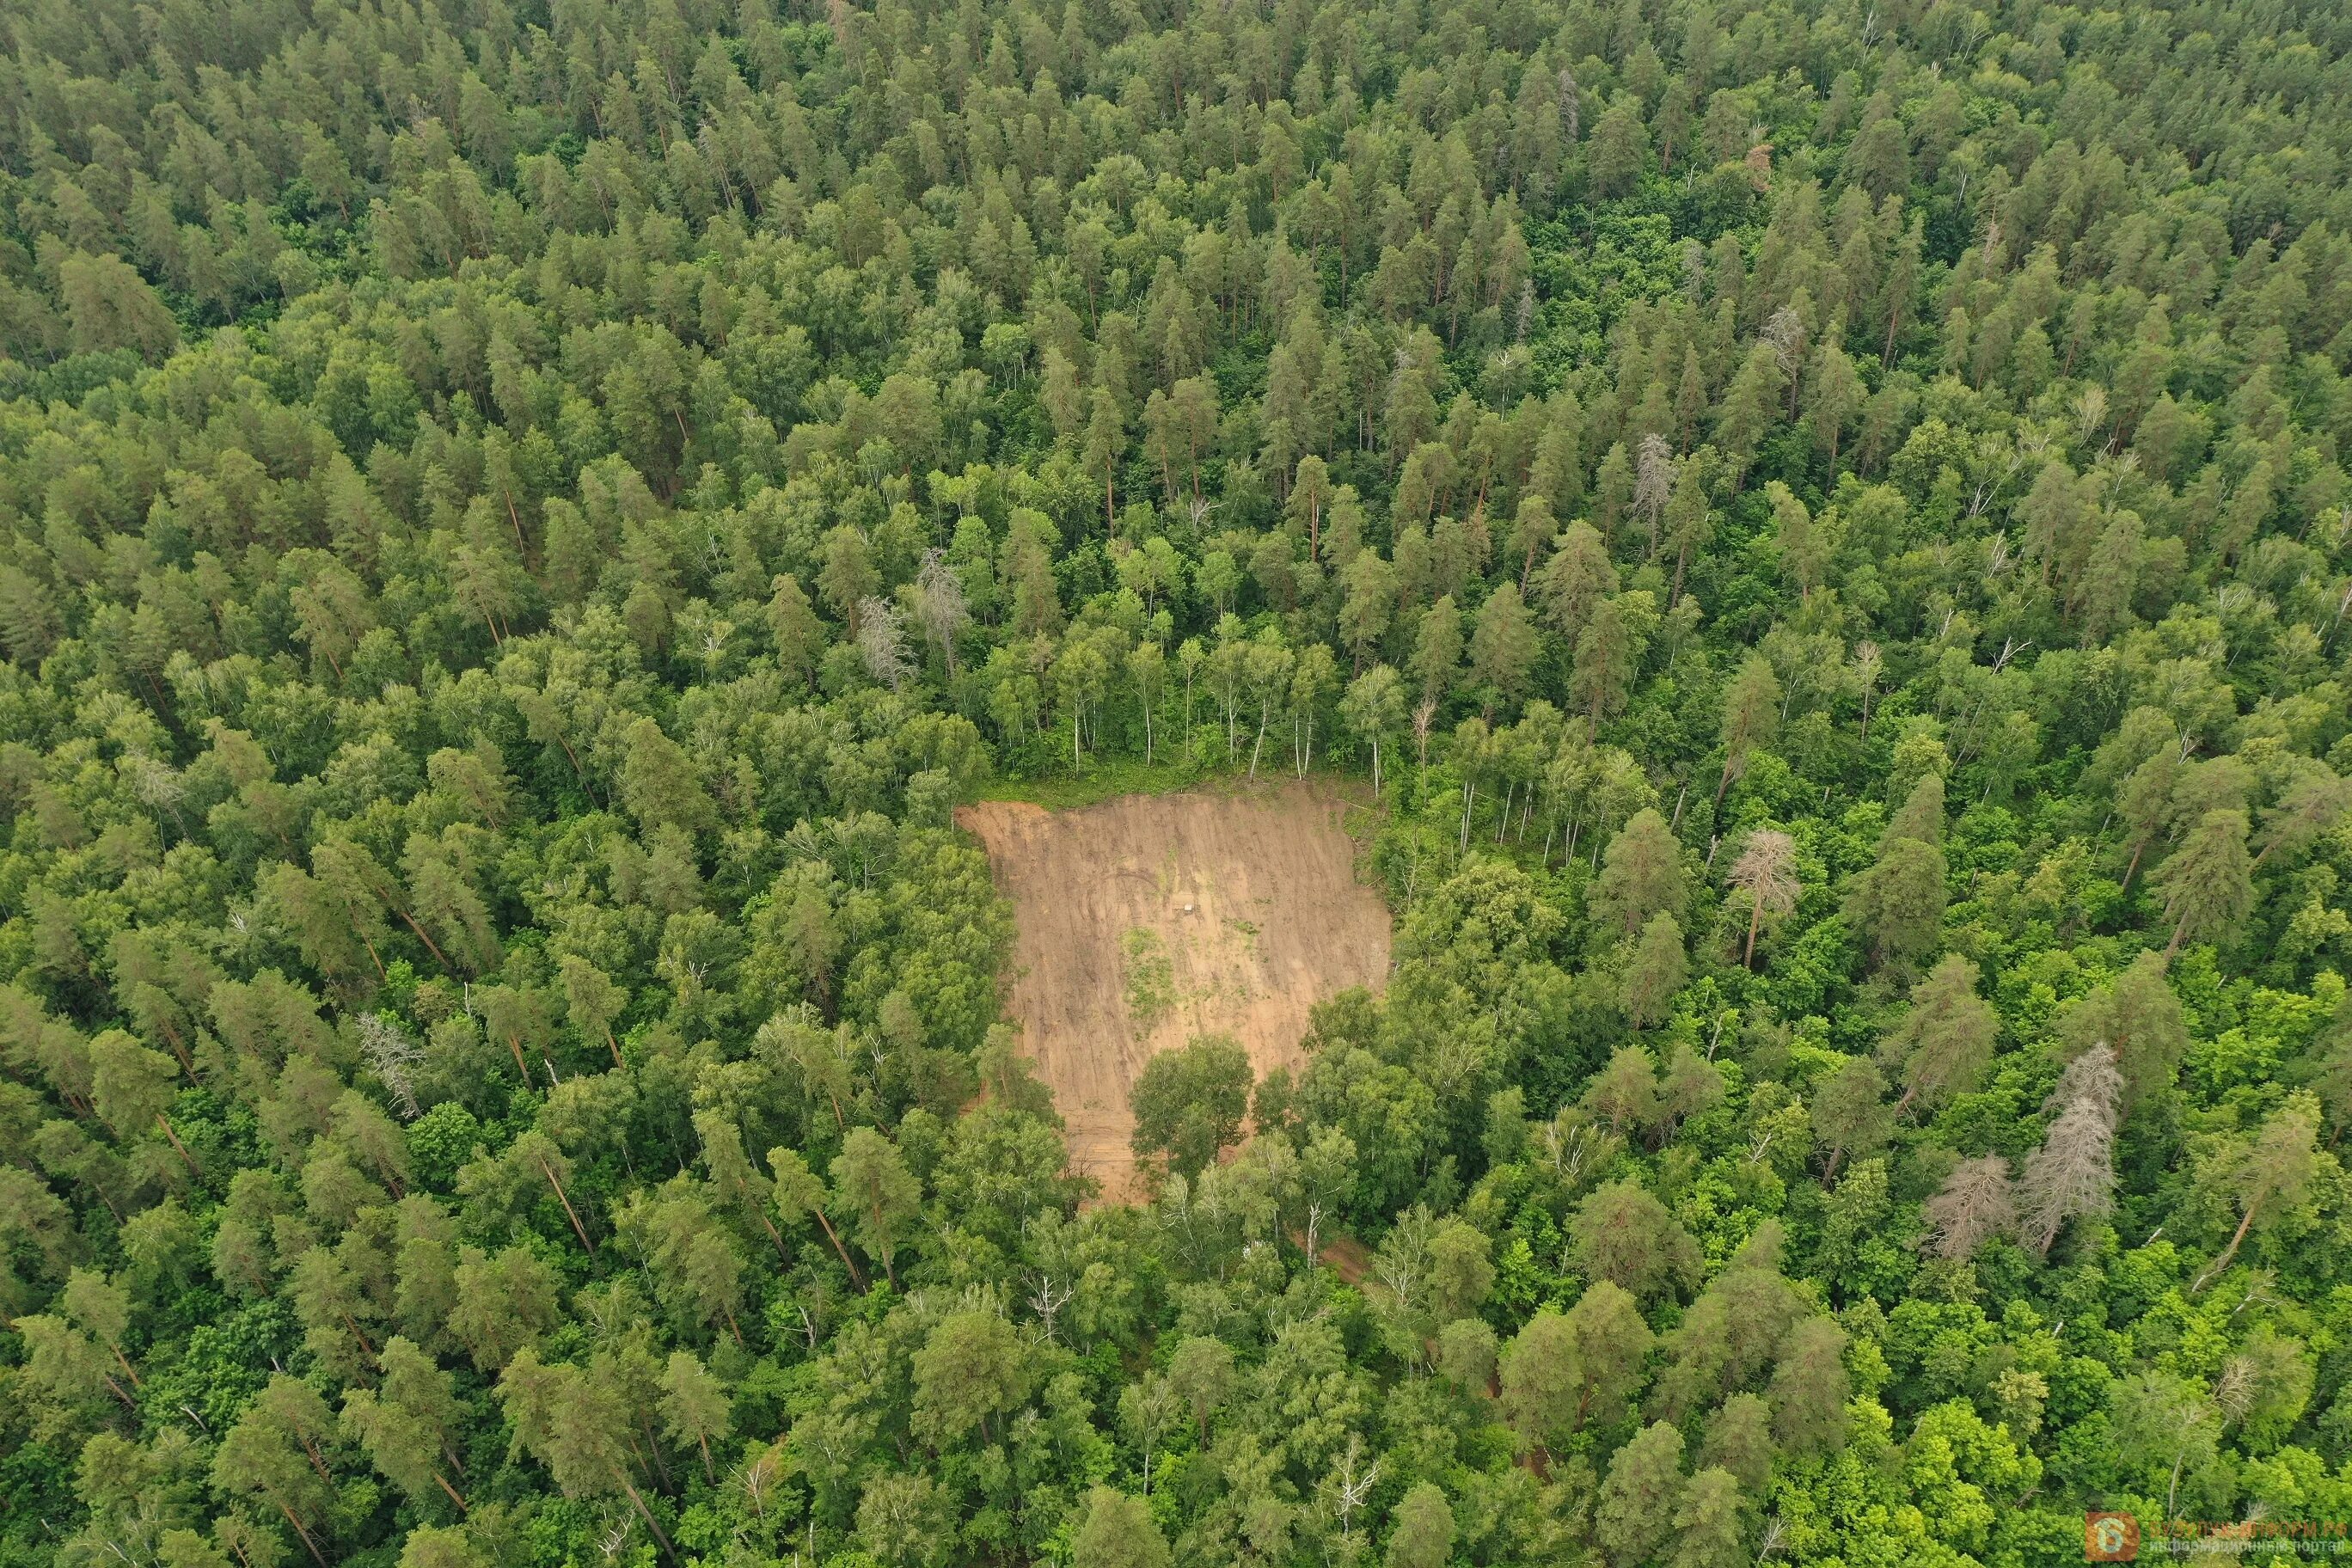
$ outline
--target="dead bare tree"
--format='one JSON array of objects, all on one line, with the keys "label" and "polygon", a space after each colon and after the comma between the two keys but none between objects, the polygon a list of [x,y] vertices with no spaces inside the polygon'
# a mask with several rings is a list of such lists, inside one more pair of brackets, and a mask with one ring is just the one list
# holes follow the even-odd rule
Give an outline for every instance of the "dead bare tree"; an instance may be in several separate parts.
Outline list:
[{"label": "dead bare tree", "polygon": [[1968,1258],[1985,1240],[2016,1226],[2015,1200],[2007,1160],[1999,1154],[1989,1154],[1960,1163],[1926,1207],[1926,1217],[1933,1231],[1924,1247],[1940,1259]]},{"label": "dead bare tree", "polygon": [[907,650],[903,626],[896,605],[877,596],[862,600],[855,643],[871,679],[897,692],[914,670],[913,660]]},{"label": "dead bare tree", "polygon": [[1360,1437],[1351,1435],[1349,1447],[1341,1461],[1340,1470],[1331,1478],[1334,1497],[1332,1506],[1338,1516],[1342,1538],[1348,1535],[1354,1512],[1366,1506],[1370,1495],[1381,1472],[1381,1465],[1377,1459],[1359,1471],[1362,1445]]},{"label": "dead bare tree", "polygon": [[422,1049],[409,1036],[377,1014],[362,1014],[356,1027],[362,1053],[392,1098],[403,1120],[415,1121],[422,1112],[413,1087],[413,1070],[423,1062]]},{"label": "dead bare tree", "polygon": [[1026,1298],[1026,1303],[1037,1315],[1043,1325],[1047,1341],[1054,1343],[1055,1336],[1055,1318],[1059,1310],[1068,1303],[1076,1291],[1073,1284],[1057,1284],[1050,1275],[1041,1271],[1035,1278],[1035,1290]]},{"label": "dead bare tree", "polygon": [[1762,918],[1768,910],[1777,917],[1793,910],[1802,888],[1795,870],[1796,843],[1790,835],[1776,829],[1757,829],[1749,834],[1741,853],[1728,873],[1729,884],[1748,893],[1752,906],[1743,957],[1743,967],[1753,967],[1753,953]]},{"label": "dead bare tree", "polygon": [[1672,448],[1664,437],[1654,432],[1644,436],[1637,447],[1635,483],[1631,501],[1633,510],[1645,518],[1649,531],[1649,551],[1656,552],[1662,515],[1672,496],[1676,472]]},{"label": "dead bare tree", "polygon": [[2122,1092],[2121,1076],[2113,1047],[2101,1043],[2074,1058],[2045,1106],[2058,1110],[2042,1145],[2027,1156],[2017,1191],[2026,1239],[2045,1257],[2067,1219],[2099,1217],[2111,1211],[2116,1178],[2113,1164],[2113,1143]]},{"label": "dead bare tree", "polygon": [[950,679],[958,673],[957,637],[971,620],[962,583],[948,563],[943,551],[934,547],[924,553],[916,579],[915,605],[917,616],[928,637],[940,647]]}]

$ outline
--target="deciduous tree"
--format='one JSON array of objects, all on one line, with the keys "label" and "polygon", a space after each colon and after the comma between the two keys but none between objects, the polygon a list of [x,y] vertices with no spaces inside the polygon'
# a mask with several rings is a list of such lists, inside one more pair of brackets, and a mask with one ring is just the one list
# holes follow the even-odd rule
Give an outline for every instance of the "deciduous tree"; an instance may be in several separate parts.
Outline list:
[{"label": "deciduous tree", "polygon": [[1239,1137],[1255,1077],[1245,1049],[1229,1037],[1201,1037],[1176,1049],[1157,1054],[1146,1065],[1130,1093],[1136,1124],[1132,1141],[1139,1157],[1164,1156],[1171,1173],[1194,1177]]}]

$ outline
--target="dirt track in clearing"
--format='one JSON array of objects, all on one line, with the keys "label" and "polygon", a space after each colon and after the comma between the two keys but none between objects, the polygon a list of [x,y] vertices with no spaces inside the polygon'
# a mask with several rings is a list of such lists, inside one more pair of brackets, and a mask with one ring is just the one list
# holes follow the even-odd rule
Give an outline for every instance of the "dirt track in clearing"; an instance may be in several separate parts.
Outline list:
[{"label": "dirt track in clearing", "polygon": [[[1357,847],[1342,826],[1346,800],[1324,786],[1287,784],[1223,792],[1123,797],[1071,812],[1051,813],[1031,803],[989,802],[961,808],[956,820],[983,843],[999,889],[1014,902],[1017,931],[1006,1005],[1065,1118],[1072,1169],[1097,1177],[1108,1199],[1135,1191],[1129,1089],[1150,1055],[1208,1033],[1230,1034],[1246,1047],[1258,1075],[1304,1060],[1299,1046],[1312,1005],[1352,985],[1381,986],[1390,963],[1390,915],[1375,889],[1356,878]],[[1154,987],[1150,972],[1164,953],[1165,980]],[[1140,976],[1144,1012],[1132,1005]]]}]

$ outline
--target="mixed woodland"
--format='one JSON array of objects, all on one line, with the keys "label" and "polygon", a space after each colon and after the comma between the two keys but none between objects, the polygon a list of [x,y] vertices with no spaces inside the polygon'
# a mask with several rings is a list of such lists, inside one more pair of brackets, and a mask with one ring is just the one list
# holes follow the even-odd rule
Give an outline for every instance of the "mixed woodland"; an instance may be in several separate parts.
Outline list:
[{"label": "mixed woodland", "polygon": [[[2221,1522],[2352,1520],[2352,1228],[2339,1138],[2352,1119],[2352,11],[2325,0],[8,0],[0,91],[0,1563],[11,1568],[742,1564],[742,1568],[2005,1565],[2077,1561],[2085,1509]],[[1303,777],[1350,794],[1396,930],[1390,982],[1318,1006],[1300,1070],[1265,1078],[1214,1037],[1158,1058],[1136,1090],[1144,1201],[1098,1201],[1000,1005],[1013,919],[953,809],[982,792],[1095,792]]]}]

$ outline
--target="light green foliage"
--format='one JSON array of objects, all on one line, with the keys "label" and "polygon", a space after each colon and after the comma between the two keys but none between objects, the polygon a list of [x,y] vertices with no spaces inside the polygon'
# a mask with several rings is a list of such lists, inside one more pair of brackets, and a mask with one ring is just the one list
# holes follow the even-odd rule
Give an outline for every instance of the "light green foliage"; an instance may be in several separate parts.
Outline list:
[{"label": "light green foliage", "polygon": [[1087,1500],[1084,1520],[1071,1544],[1071,1562],[1079,1568],[1166,1568],[1173,1560],[1164,1537],[1139,1500],[1097,1486]]},{"label": "light green foliage", "polygon": [[1172,964],[1165,944],[1156,932],[1138,928],[1123,932],[1120,939],[1125,1003],[1139,1028],[1149,1030],[1176,1002]]},{"label": "light green foliage", "polygon": [[1423,1481],[1412,1488],[1398,1503],[1393,1512],[1394,1523],[1385,1559],[1388,1568],[1442,1568],[1450,1560],[1455,1526],[1453,1512],[1442,1490]]},{"label": "light green foliage", "polygon": [[1194,1176],[1238,1137],[1255,1077],[1246,1053],[1237,1041],[1223,1037],[1202,1037],[1177,1049],[1154,1055],[1138,1079],[1131,1096],[1136,1123],[1133,1142],[1139,1155],[1165,1154],[1171,1173]]}]

